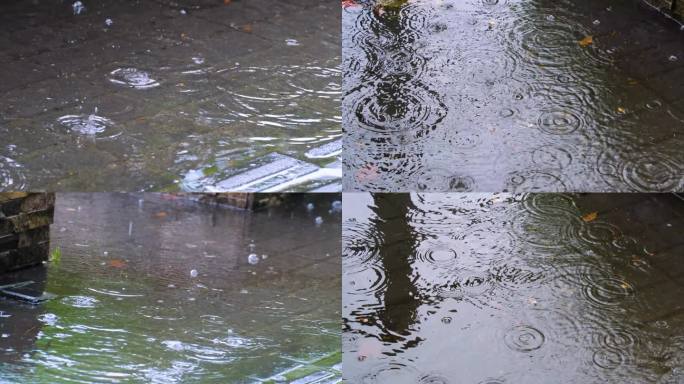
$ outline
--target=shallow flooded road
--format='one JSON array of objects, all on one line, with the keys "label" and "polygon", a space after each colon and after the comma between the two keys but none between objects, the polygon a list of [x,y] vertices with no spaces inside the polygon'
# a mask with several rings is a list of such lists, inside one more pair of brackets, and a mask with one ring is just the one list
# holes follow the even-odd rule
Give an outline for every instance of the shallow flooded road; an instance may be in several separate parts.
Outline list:
[{"label": "shallow flooded road", "polygon": [[[61,257],[44,268],[29,269],[9,278],[38,282],[29,289],[57,296],[37,306],[0,298],[0,380],[4,383],[130,382],[161,383],[275,383],[280,377],[301,378],[315,374],[333,381],[340,375],[340,212],[330,207],[336,196],[302,196],[295,208],[280,207],[256,213],[193,203],[184,198],[151,194],[58,194],[55,221],[51,229],[51,248],[61,250]],[[312,211],[305,209],[308,202],[316,204]]]},{"label": "shallow flooded road", "polygon": [[684,378],[684,272],[681,261],[681,235],[684,224],[684,201],[674,195],[580,195],[432,194],[392,195],[345,194],[343,226],[343,368],[345,380],[355,383],[591,383],[623,382],[638,383],[680,383]]},{"label": "shallow flooded road", "polygon": [[338,3],[311,1],[175,1],[164,0],[120,3],[111,1],[6,2],[0,5],[0,47],[0,138],[0,190],[134,191],[269,190],[307,191],[322,188],[340,190],[341,166],[338,158],[341,148],[340,7]]},{"label": "shallow flooded road", "polygon": [[381,191],[544,191],[678,191],[684,188],[684,160],[682,134],[684,127],[684,92],[680,81],[684,72],[684,44],[679,24],[644,6],[642,1],[528,0],[424,0],[378,1],[348,4],[343,13],[343,62],[344,81],[343,120],[347,135],[344,160],[344,182],[346,189]]}]

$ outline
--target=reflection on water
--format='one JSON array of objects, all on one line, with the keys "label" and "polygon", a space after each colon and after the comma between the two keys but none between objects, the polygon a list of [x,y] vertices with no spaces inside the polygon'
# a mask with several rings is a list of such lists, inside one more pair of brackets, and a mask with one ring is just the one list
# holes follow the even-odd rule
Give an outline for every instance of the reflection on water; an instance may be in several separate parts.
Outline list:
[{"label": "reflection on water", "polygon": [[[56,298],[34,307],[6,299],[0,300],[0,381],[5,382],[190,382],[245,383],[267,378],[332,353],[339,357],[339,254],[340,212],[330,206],[340,195],[295,197],[296,203],[255,213],[192,203],[185,197],[149,194],[59,194],[50,246],[61,249],[62,257],[44,268],[23,271],[23,278],[37,281]],[[312,210],[305,209],[308,202],[315,204]]]},{"label": "reflection on water", "polygon": [[[0,190],[35,189],[93,191],[130,190],[163,191],[221,189],[214,184],[244,172],[273,153],[304,162],[314,170],[325,170],[309,176],[315,183],[295,182],[281,188],[290,191],[307,191],[321,185],[340,184],[341,166],[335,157],[309,159],[305,153],[341,139],[341,76],[339,44],[339,3],[311,5],[289,2],[276,5],[213,1],[193,2],[184,5],[174,1],[163,0],[127,4],[109,0],[87,5],[76,14],[66,2],[0,4],[0,20],[5,37],[0,40],[0,96],[5,101],[0,108]],[[21,184],[6,174],[5,158],[12,162],[13,172],[25,175]],[[183,183],[185,179],[197,173],[208,176],[199,182]],[[315,14],[317,21],[303,24],[299,18],[311,18]],[[320,32],[317,39],[311,39],[311,27]]]},{"label": "reflection on water", "polygon": [[632,1],[615,4],[609,1],[483,0],[455,1],[377,1],[347,6],[343,14],[344,100],[343,115],[348,150],[344,160],[346,187],[358,190],[399,191],[415,190],[440,191],[608,191],[670,191],[683,189],[681,139],[683,112],[677,98],[665,87],[644,84],[642,73],[664,73],[677,67],[668,61],[669,52],[649,51],[659,69],[623,70],[635,66],[635,58],[623,52],[645,44],[637,41],[622,48],[625,21],[634,19],[652,40],[673,41],[662,49],[683,50],[677,26],[636,6]]},{"label": "reflection on water", "polygon": [[347,194],[343,223],[343,358],[345,380],[356,383],[472,383],[641,382],[676,383],[684,380],[684,308],[680,299],[684,291],[678,250],[684,217],[684,203],[672,195],[600,195],[572,196],[556,194],[509,195],[459,194]]}]

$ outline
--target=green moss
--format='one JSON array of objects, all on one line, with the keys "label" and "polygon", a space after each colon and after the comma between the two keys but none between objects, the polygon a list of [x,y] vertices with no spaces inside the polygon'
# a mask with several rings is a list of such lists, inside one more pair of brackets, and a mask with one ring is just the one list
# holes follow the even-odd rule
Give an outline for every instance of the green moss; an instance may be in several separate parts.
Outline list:
[{"label": "green moss", "polygon": [[206,168],[203,169],[203,174],[206,176],[210,176],[217,173],[219,170],[218,166],[214,165],[213,166]]}]

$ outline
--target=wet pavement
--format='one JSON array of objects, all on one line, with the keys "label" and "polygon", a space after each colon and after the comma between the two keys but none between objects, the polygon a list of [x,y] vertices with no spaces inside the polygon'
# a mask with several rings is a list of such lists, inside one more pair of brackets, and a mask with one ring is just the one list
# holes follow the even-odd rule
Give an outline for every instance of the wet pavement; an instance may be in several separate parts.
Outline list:
[{"label": "wet pavement", "polygon": [[71,2],[51,1],[7,1],[0,5],[0,27],[4,32],[0,38],[0,134],[0,190],[129,191],[221,190],[223,181],[234,190],[340,190],[341,96],[340,6],[337,2],[318,0],[269,1],[265,0],[137,1],[122,3],[114,0]]},{"label": "wet pavement", "polygon": [[684,161],[683,142],[684,118],[684,37],[681,24],[657,12],[641,1],[531,0],[379,0],[347,3],[343,13],[343,122],[345,129],[344,190],[379,191],[475,191],[479,192],[626,191],[680,191],[684,189]]},{"label": "wet pavement", "polygon": [[670,194],[576,195],[548,194],[515,195],[501,194],[349,194],[344,195],[343,236],[343,370],[345,380],[356,383],[620,383],[681,383],[684,379],[684,266],[681,258],[684,199]]},{"label": "wet pavement", "polygon": [[[55,221],[51,231],[51,248],[61,250],[61,257],[42,267],[3,277],[3,282],[31,279],[37,283],[25,289],[57,296],[37,306],[0,298],[0,381],[4,383],[118,382],[189,383],[277,383],[283,377],[302,383],[340,382],[340,212],[330,206],[340,195],[300,196],[294,206],[281,206],[257,213],[194,203],[183,197],[153,194],[58,194]],[[308,202],[316,204],[313,210],[305,209]]]}]

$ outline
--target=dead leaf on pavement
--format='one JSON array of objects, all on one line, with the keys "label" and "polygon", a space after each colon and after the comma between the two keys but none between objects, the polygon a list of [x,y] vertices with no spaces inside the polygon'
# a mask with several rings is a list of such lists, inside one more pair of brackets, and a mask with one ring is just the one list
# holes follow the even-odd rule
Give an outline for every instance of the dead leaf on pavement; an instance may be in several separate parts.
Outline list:
[{"label": "dead leaf on pavement", "polygon": [[586,37],[579,41],[579,45],[583,47],[593,44],[593,37],[591,36],[586,36]]},{"label": "dead leaf on pavement", "polygon": [[109,261],[109,266],[115,268],[122,268],[126,267],[126,262],[123,260],[118,259],[114,259]]},{"label": "dead leaf on pavement", "polygon": [[598,213],[596,212],[592,212],[582,216],[582,220],[585,222],[590,222],[596,219],[598,215]]}]

